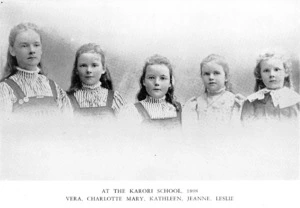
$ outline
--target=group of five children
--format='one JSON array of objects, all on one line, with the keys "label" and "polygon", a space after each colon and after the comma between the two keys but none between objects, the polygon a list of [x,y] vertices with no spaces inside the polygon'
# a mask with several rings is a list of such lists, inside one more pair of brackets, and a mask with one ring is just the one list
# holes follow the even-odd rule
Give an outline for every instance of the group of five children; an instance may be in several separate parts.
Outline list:
[{"label": "group of five children", "polygon": [[238,94],[232,94],[229,76],[229,67],[224,57],[214,54],[209,55],[200,63],[200,75],[206,90],[198,97],[191,98],[183,107],[176,100],[174,94],[174,77],[172,65],[168,59],[160,55],[154,55],[146,60],[140,80],[140,89],[137,95],[137,102],[133,104],[127,104],[119,93],[114,90],[109,70],[106,64],[105,54],[99,45],[92,43],[85,44],[77,50],[71,78],[71,85],[67,93],[63,90],[53,81],[44,75],[41,64],[42,48],[41,33],[37,26],[31,23],[21,23],[12,29],[9,36],[9,45],[4,78],[0,84],[0,105],[1,113],[10,116],[19,113],[23,115],[37,116],[65,114],[96,119],[112,119],[123,120],[131,125],[140,124],[166,128],[195,125],[202,126],[219,123],[224,124],[262,120],[274,120],[279,121],[299,119],[300,97],[292,88],[291,75],[291,68],[288,62],[276,54],[266,53],[258,59],[254,72],[256,81],[255,92],[246,98]]}]

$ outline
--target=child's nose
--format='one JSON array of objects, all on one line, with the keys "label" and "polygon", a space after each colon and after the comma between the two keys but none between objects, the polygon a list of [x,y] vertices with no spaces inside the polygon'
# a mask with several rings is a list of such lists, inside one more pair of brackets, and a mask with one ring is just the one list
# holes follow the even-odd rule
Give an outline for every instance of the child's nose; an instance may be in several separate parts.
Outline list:
[{"label": "child's nose", "polygon": [[276,72],[274,70],[270,70],[270,76],[274,76]]},{"label": "child's nose", "polygon": [[156,79],[155,80],[155,84],[154,82],[155,86],[158,86],[160,84],[160,80],[158,78]]},{"label": "child's nose", "polygon": [[86,73],[90,73],[92,70],[90,66],[88,66],[86,71],[88,72]]},{"label": "child's nose", "polygon": [[209,79],[214,79],[214,75],[212,74],[210,74],[209,77]]},{"label": "child's nose", "polygon": [[34,53],[35,51],[35,46],[31,45],[30,44],[29,49],[30,53]]}]

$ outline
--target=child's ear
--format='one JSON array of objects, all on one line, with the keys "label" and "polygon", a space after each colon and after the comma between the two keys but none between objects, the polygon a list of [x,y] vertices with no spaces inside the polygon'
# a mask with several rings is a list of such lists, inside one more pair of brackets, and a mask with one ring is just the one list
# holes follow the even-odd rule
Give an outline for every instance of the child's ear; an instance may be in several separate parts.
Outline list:
[{"label": "child's ear", "polygon": [[16,56],[14,49],[12,46],[9,46],[9,51],[12,56]]}]

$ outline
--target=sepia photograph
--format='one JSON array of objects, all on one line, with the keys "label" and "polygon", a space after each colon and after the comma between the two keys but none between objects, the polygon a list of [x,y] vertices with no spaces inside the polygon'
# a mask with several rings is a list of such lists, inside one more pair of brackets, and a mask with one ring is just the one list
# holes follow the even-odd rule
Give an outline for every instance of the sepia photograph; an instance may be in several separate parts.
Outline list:
[{"label": "sepia photograph", "polygon": [[[121,206],[196,207],[268,207],[276,206],[298,207],[294,188],[299,187],[300,156],[299,151],[300,127],[300,3],[296,0],[255,1],[245,0],[185,0],[110,0],[64,0],[0,0],[0,187],[0,204],[9,207],[27,206],[34,207],[117,207]],[[20,198],[19,202],[9,204],[13,198]]]}]

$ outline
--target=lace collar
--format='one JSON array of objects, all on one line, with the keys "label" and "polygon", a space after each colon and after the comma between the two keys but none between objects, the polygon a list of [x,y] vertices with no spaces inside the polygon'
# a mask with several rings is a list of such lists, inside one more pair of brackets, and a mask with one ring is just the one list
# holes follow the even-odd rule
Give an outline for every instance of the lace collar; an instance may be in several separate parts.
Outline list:
[{"label": "lace collar", "polygon": [[251,95],[246,98],[251,102],[255,101],[256,100],[262,100],[265,98],[265,94],[270,93],[270,95],[272,98],[273,103],[275,107],[279,106],[279,108],[283,108],[288,107],[294,105],[299,102],[300,102],[300,95],[294,91],[286,87],[283,87],[283,88],[276,90],[271,90],[266,88],[262,89]]}]

